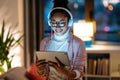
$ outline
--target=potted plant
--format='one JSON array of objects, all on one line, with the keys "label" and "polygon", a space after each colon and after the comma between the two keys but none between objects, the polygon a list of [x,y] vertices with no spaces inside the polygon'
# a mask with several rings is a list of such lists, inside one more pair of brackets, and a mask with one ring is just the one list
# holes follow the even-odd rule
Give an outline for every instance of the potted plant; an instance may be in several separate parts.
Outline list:
[{"label": "potted plant", "polygon": [[22,38],[22,36],[20,36],[17,40],[14,38],[14,34],[11,33],[11,28],[9,28],[9,29],[6,36],[5,35],[5,23],[3,20],[2,27],[0,35],[0,71],[3,72],[4,72],[4,68],[3,70],[2,67],[4,64],[4,62],[6,62],[7,68],[8,69],[12,68],[11,67],[11,62],[14,55],[13,55],[11,59],[8,58],[10,48],[14,47],[16,45],[20,45],[20,41]]}]

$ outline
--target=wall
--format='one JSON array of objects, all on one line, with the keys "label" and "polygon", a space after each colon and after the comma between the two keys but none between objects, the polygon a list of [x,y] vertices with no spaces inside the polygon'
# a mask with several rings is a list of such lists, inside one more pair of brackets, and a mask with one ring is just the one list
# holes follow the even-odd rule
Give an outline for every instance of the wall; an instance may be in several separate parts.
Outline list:
[{"label": "wall", "polygon": [[[5,28],[7,31],[8,27],[12,27],[13,31],[13,33],[20,31],[21,31],[20,33],[14,36],[15,37],[21,36],[20,35],[20,34],[24,33],[20,30],[22,30],[20,26],[19,27],[19,21],[18,16],[19,18],[18,13],[18,0],[0,0],[0,30],[1,28],[2,22],[4,19],[5,23]],[[15,55],[13,60],[12,63],[12,67],[18,66],[22,66],[23,64],[23,58],[22,60],[23,56],[23,53],[21,47],[17,46],[19,47],[16,47],[12,49],[11,49],[9,57],[14,54]],[[14,25],[18,24],[17,26]]]}]

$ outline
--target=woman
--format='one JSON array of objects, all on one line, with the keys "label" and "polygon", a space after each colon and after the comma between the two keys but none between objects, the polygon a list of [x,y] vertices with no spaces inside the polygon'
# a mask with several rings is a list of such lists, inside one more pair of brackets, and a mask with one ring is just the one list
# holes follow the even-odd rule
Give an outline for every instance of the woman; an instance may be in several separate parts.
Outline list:
[{"label": "woman", "polygon": [[[45,73],[45,69],[47,63],[49,66],[50,71],[48,77],[51,80],[75,80],[73,79],[81,80],[83,75],[85,62],[86,60],[86,52],[84,44],[84,42],[80,39],[73,35],[71,31],[73,22],[73,18],[71,13],[66,5],[68,2],[65,0],[54,0],[54,4],[55,3],[53,8],[50,12],[48,16],[49,21],[48,22],[48,23],[51,27],[53,31],[53,35],[52,33],[49,37],[43,39],[40,44],[40,51],[50,51],[67,52],[70,60],[70,66],[65,67],[57,58],[55,59],[59,62],[58,63],[52,62],[46,62],[45,60],[41,60],[37,62],[37,67],[39,75],[41,76]],[[59,3],[62,1],[62,4]]]}]

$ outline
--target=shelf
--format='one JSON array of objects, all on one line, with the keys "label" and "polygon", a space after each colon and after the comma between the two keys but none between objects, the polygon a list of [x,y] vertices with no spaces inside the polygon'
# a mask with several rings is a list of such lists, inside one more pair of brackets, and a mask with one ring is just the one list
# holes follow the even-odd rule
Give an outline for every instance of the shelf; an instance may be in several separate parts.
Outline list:
[{"label": "shelf", "polygon": [[[85,74],[83,80],[120,80],[120,73],[119,75],[120,69],[120,60],[119,62],[120,54],[120,45],[92,45],[92,47],[88,48],[86,48],[87,52],[87,60],[85,68]],[[100,65],[97,64],[100,63]],[[92,69],[92,73],[91,71]]]},{"label": "shelf", "polygon": [[120,80],[120,77],[112,77],[111,80]]},{"label": "shelf", "polygon": [[88,77],[95,78],[110,78],[110,76],[100,75],[84,75],[84,77]]},{"label": "shelf", "polygon": [[102,52],[100,53],[107,52],[113,52],[120,51],[120,45],[93,45],[89,48],[86,48],[87,52],[98,52],[96,53],[100,52],[98,53]]}]

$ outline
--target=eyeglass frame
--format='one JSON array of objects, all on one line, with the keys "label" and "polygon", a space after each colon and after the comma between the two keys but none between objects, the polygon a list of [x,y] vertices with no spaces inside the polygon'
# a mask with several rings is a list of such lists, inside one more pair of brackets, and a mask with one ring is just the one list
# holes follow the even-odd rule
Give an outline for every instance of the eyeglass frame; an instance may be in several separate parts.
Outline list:
[{"label": "eyeglass frame", "polygon": [[[65,27],[66,26],[66,22],[60,21],[50,21],[51,26],[53,27]],[[64,26],[62,26],[62,25],[63,25]]]}]

